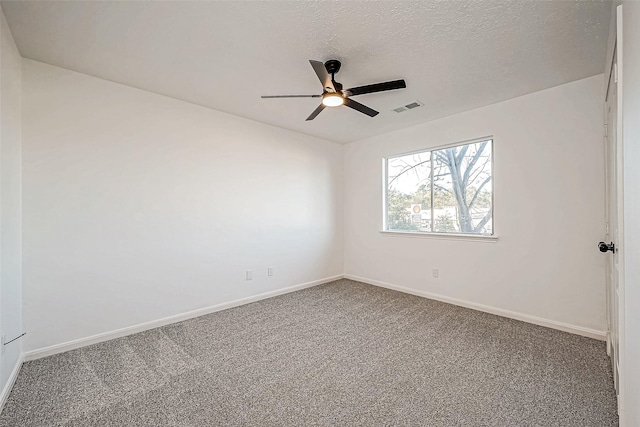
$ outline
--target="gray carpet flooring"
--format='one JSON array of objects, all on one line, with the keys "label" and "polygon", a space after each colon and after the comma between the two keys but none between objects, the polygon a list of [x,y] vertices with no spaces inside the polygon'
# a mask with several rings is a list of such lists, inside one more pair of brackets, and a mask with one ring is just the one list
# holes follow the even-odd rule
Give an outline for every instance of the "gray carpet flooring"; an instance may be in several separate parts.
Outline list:
[{"label": "gray carpet flooring", "polygon": [[610,365],[603,342],[347,280],[342,280],[42,359],[25,363],[0,419],[0,426],[443,426],[618,426]]}]

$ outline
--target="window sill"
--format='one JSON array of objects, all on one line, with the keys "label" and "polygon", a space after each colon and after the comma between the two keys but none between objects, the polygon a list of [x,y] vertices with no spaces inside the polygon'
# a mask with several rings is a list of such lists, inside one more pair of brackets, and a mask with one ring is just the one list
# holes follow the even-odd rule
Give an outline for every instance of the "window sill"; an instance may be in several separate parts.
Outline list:
[{"label": "window sill", "polygon": [[438,233],[416,232],[391,231],[385,230],[381,230],[380,233],[392,237],[421,238],[466,241],[477,241],[493,243],[497,242],[499,236],[493,235],[479,235],[455,233]]}]

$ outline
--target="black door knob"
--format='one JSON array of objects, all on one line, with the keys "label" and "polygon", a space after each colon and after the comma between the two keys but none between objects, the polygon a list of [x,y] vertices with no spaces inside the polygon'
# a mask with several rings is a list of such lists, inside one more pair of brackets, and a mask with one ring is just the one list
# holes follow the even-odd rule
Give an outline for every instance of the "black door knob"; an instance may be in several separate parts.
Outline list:
[{"label": "black door knob", "polygon": [[615,246],[613,242],[612,242],[608,244],[604,242],[599,242],[598,247],[601,252],[605,253],[608,251],[615,253]]}]

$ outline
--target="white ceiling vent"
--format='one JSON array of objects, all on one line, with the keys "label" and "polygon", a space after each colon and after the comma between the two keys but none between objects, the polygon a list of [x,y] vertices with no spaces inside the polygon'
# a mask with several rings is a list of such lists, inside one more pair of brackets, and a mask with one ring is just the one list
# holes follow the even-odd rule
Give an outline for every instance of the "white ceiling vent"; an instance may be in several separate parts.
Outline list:
[{"label": "white ceiling vent", "polygon": [[417,101],[413,102],[397,108],[395,108],[392,110],[398,113],[399,113],[413,109],[420,107],[424,105],[425,104],[420,101]]}]

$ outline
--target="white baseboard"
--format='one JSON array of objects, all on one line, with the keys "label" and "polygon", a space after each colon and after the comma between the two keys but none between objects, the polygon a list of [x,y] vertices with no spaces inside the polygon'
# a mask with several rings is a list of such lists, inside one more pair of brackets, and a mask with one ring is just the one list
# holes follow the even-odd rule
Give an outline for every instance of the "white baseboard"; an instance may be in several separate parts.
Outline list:
[{"label": "white baseboard", "polygon": [[94,344],[129,335],[223,310],[236,307],[261,300],[345,278],[422,297],[522,321],[563,331],[599,340],[606,341],[607,337],[606,332],[568,324],[467,301],[428,292],[413,289],[353,275],[346,274],[329,277],[228,302],[148,322],[119,329],[59,344],[25,352],[23,356],[23,361],[30,361]]},{"label": "white baseboard", "polygon": [[0,414],[4,407],[12,389],[15,383],[21,368],[24,361],[23,355],[21,354],[10,375],[5,385],[0,394]]},{"label": "white baseboard", "polygon": [[336,280],[343,279],[343,274],[329,277],[268,292],[232,301],[179,314],[148,322],[90,336],[71,341],[25,352],[24,355],[24,361],[30,361],[94,344],[130,335],[170,324],[179,322],[223,310],[236,307],[269,298],[322,284]]},{"label": "white baseboard", "polygon": [[606,332],[559,322],[538,317],[480,304],[455,298],[395,285],[371,279],[348,274],[344,274],[345,278],[365,283],[414,295],[476,310],[546,327],[563,331],[599,340],[606,341],[607,337]]}]

